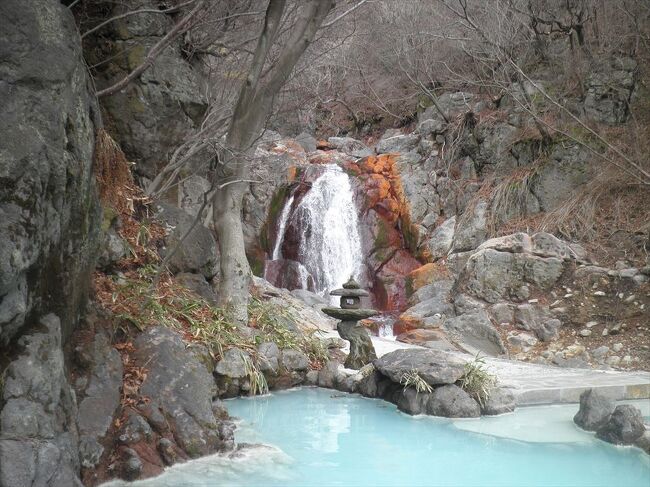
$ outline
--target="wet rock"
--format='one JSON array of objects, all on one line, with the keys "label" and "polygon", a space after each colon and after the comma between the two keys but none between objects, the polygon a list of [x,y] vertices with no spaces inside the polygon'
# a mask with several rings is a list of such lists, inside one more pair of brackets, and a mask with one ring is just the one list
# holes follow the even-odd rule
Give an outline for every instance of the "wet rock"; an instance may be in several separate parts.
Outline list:
[{"label": "wet rock", "polygon": [[178,461],[178,456],[174,446],[173,442],[166,438],[162,438],[158,440],[157,449],[163,461],[167,466],[172,465]]},{"label": "wet rock", "polygon": [[130,449],[125,449],[123,454],[127,457],[124,460],[121,465],[121,477],[126,480],[132,481],[138,479],[142,473],[144,466],[142,461],[138,455],[134,450]]},{"label": "wet rock", "polygon": [[400,349],[389,353],[374,361],[375,368],[396,383],[400,383],[403,376],[413,370],[417,370],[420,376],[430,385],[451,384],[455,382],[463,375],[465,362],[461,359],[451,354],[441,351],[414,349]]},{"label": "wet rock", "polygon": [[639,409],[630,405],[617,405],[606,423],[597,430],[596,434],[597,438],[614,444],[627,445],[633,444],[636,441],[644,434],[645,428],[642,415]]},{"label": "wet rock", "polygon": [[275,286],[291,290],[295,290],[306,289],[310,291],[314,291],[314,279],[307,269],[299,262],[287,259],[277,259],[266,262],[264,275],[267,280]]},{"label": "wet rock", "polygon": [[[337,329],[340,336],[344,339],[350,341],[350,352],[345,362],[345,367],[357,370],[370,363],[377,358],[374,347],[366,329],[356,321],[341,321],[338,325]],[[349,312],[354,310],[345,310]]]},{"label": "wet rock", "polygon": [[178,247],[169,262],[170,270],[174,273],[200,273],[207,279],[211,279],[216,276],[219,270],[218,248],[211,231],[204,227],[200,222],[196,224],[191,232],[179,246],[182,238],[194,224],[194,218],[183,210],[167,204],[161,203],[156,205],[155,212],[156,217],[164,224],[168,233],[165,239],[165,248],[162,252],[164,258],[165,252],[171,252],[174,248]]},{"label": "wet rock", "polygon": [[334,361],[328,361],[325,365],[318,373],[318,378],[317,383],[320,387],[333,389],[336,388],[339,373],[338,369],[340,364]]},{"label": "wet rock", "polygon": [[149,372],[140,389],[141,394],[155,399],[162,414],[166,419],[180,448],[191,457],[209,454],[224,448],[229,438],[220,437],[218,431],[219,421],[215,418],[212,408],[212,399],[215,394],[213,379],[206,366],[198,360],[192,351],[188,350],[180,335],[164,327],[154,327],[146,330],[135,341],[135,361],[140,366],[146,366]]},{"label": "wet rock", "polygon": [[516,405],[515,396],[511,390],[503,388],[497,388],[492,390],[486,402],[481,408],[481,413],[485,415],[498,415],[514,411]]},{"label": "wet rock", "polygon": [[411,415],[416,415],[426,413],[428,403],[431,395],[428,393],[424,393],[418,392],[415,388],[409,387],[403,389],[397,401],[397,406],[399,410]]},{"label": "wet rock", "polygon": [[204,299],[209,303],[213,305],[217,305],[217,297],[215,291],[202,274],[184,273],[180,273],[175,276],[177,283],[192,291]]},{"label": "wet rock", "polygon": [[648,454],[650,455],[650,430],[646,430],[639,438],[635,440],[633,444],[644,451]]},{"label": "wet rock", "polygon": [[427,413],[435,416],[439,416],[451,418],[462,418],[479,417],[481,413],[479,404],[457,385],[450,384],[435,389],[429,398],[426,409]]},{"label": "wet rock", "polygon": [[217,364],[214,372],[217,379],[217,383],[220,391],[228,397],[236,396],[239,392],[239,389],[248,375],[247,364],[250,360],[250,356],[241,349],[235,347],[226,351],[221,359]]},{"label": "wet rock", "polygon": [[589,389],[580,394],[580,408],[574,417],[574,422],[583,429],[590,431],[597,431],[607,423],[616,406],[614,401],[610,398],[597,390]]}]

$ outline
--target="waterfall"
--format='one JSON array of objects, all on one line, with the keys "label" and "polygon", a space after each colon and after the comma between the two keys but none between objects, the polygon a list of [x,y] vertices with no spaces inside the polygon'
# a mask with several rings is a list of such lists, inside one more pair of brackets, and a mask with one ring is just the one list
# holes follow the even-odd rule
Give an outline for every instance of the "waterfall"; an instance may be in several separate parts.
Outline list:
[{"label": "waterfall", "polygon": [[284,206],[280,216],[279,225],[277,233],[276,240],[273,250],[272,255],[272,259],[274,260],[282,258],[281,251],[281,247],[283,240],[284,234],[289,217],[291,209],[294,199],[294,195],[291,196]]},{"label": "waterfall", "polygon": [[357,210],[354,203],[352,187],[348,175],[336,164],[325,165],[323,174],[314,181],[311,188],[298,204],[290,219],[290,225],[300,229],[299,257],[301,262],[313,277],[316,292],[324,296],[330,291],[341,286],[351,275],[360,280],[363,259],[358,224]]}]

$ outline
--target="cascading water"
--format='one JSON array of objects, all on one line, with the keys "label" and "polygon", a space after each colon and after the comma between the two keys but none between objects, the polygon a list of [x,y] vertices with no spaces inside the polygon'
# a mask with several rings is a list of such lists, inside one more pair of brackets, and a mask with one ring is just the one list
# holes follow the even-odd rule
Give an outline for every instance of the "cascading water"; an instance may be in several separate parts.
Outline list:
[{"label": "cascading water", "polygon": [[[315,291],[325,297],[330,290],[341,286],[351,275],[360,280],[363,259],[359,232],[357,211],[354,201],[352,187],[348,175],[337,165],[332,164],[324,166],[324,171],[313,183],[311,188],[300,201],[284,226],[280,223],[283,234],[287,224],[300,229],[299,259],[313,278]],[[279,243],[283,236],[279,234],[278,239]],[[289,201],[284,209],[290,206]]]},{"label": "cascading water", "polygon": [[281,213],[280,217],[278,230],[275,245],[272,254],[272,259],[274,260],[282,258],[281,251],[281,247],[283,240],[284,234],[289,217],[291,209],[294,199],[294,195],[292,195],[286,203]]}]

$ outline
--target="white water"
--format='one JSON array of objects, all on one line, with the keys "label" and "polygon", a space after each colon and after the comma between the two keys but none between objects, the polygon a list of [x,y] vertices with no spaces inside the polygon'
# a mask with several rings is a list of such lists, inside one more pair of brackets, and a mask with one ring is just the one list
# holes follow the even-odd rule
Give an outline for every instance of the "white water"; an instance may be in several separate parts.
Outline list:
[{"label": "white water", "polygon": [[281,246],[284,239],[284,235],[286,227],[289,217],[292,205],[294,200],[294,196],[292,194],[291,196],[284,206],[280,217],[276,240],[274,248],[272,254],[272,260],[282,259]]},{"label": "white water", "polygon": [[302,199],[290,218],[290,224],[301,230],[299,249],[300,260],[314,279],[315,291],[326,297],[330,291],[341,286],[352,275],[358,280],[361,276],[361,266],[363,259],[359,234],[357,210],[354,203],[352,187],[348,175],[338,165],[326,165],[322,175],[314,181],[311,188]]}]

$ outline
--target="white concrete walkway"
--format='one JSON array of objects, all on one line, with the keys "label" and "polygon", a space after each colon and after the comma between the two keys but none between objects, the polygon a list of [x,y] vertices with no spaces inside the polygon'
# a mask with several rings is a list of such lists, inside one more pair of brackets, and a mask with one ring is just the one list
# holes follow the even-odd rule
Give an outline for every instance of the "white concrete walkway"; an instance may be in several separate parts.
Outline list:
[{"label": "white concrete walkway", "polygon": [[[650,399],[650,372],[645,371],[633,372],[592,370],[593,369],[573,369],[486,357],[486,365],[498,378],[500,384],[513,390],[517,397],[518,405],[554,404],[561,403],[578,403],[580,394],[585,390],[591,388],[599,389],[617,400],[630,399]],[[378,337],[371,337],[378,357],[395,350],[421,347]],[[323,332],[326,337],[339,337],[337,331]],[[467,360],[472,360],[473,356],[459,352],[453,352]]]}]

